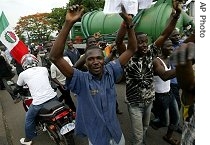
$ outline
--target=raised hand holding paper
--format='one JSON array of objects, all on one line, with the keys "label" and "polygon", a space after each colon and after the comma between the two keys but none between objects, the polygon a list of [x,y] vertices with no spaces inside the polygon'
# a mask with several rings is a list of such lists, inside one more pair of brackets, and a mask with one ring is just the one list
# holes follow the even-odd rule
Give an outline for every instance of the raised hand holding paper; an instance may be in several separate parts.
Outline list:
[{"label": "raised hand holding paper", "polygon": [[138,0],[139,8],[137,9],[145,9],[150,8],[151,5],[153,0]]},{"label": "raised hand holding paper", "polygon": [[138,11],[138,0],[105,0],[105,4],[103,12],[106,14],[121,13],[121,4],[125,6],[125,9],[128,14],[131,14],[136,15]]},{"label": "raised hand holding paper", "polygon": [[133,14],[134,16],[138,13],[138,9],[145,9],[150,7],[152,3],[152,0],[105,0],[105,3],[103,12],[106,14],[121,13],[121,4],[125,6],[125,9],[128,14]]}]

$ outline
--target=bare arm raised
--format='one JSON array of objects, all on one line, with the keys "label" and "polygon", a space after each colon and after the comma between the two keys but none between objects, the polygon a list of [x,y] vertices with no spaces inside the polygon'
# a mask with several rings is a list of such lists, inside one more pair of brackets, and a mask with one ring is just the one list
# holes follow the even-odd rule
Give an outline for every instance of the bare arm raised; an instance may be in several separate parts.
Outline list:
[{"label": "bare arm raised", "polygon": [[155,42],[155,45],[158,47],[162,47],[162,46],[165,41],[170,35],[174,29],[179,18],[181,11],[181,2],[180,4],[179,0],[172,0],[173,4],[173,9],[171,15],[172,18],[170,18],[170,21],[168,25],[164,30],[160,36],[159,36]]},{"label": "bare arm raised", "polygon": [[134,54],[137,49],[137,42],[133,26],[132,21],[132,16],[128,15],[125,10],[124,6],[122,6],[122,13],[120,13],[120,15],[123,19],[126,25],[126,27],[128,35],[128,45],[126,50],[120,55],[119,60],[121,65],[125,65],[130,59]]},{"label": "bare arm raised", "polygon": [[63,53],[66,40],[68,36],[69,32],[76,21],[80,19],[84,11],[84,10],[83,6],[75,5],[71,6],[70,6],[67,12],[65,22],[58,36],[55,41],[53,46],[50,52],[50,53],[49,57],[53,64],[54,63],[56,65],[61,72],[62,73],[67,77],[71,77],[73,74],[74,69],[73,71],[72,65],[71,67],[68,62],[63,58]]}]

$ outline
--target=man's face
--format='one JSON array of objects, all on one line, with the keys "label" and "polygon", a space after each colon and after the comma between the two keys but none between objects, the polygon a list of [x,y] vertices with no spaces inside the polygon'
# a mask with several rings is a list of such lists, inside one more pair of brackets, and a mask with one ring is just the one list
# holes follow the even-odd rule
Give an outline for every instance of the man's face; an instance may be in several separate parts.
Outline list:
[{"label": "man's face", "polygon": [[87,50],[86,54],[85,52],[86,58],[86,64],[88,68],[88,69],[90,72],[92,74],[100,77],[101,76],[102,76],[103,69],[104,63],[104,58],[102,50],[98,48],[94,48],[94,49]]},{"label": "man's face", "polygon": [[178,44],[181,37],[180,36],[179,32],[176,30],[175,30],[171,33],[170,38],[173,44]]},{"label": "man's face", "polygon": [[88,39],[87,42],[87,47],[89,47],[97,44],[97,42],[95,38],[93,37],[92,37]]},{"label": "man's face", "polygon": [[173,46],[172,41],[168,39],[168,40],[165,41],[162,48],[162,54],[165,56],[170,56],[173,52]]},{"label": "man's face", "polygon": [[146,34],[140,34],[142,35],[138,35],[137,38],[137,50],[139,54],[140,52],[140,55],[145,55],[147,53],[148,49],[148,38]]},{"label": "man's face", "polygon": [[49,51],[50,51],[53,45],[53,43],[51,42],[47,42],[47,45],[46,43],[45,48]]},{"label": "man's face", "polygon": [[73,43],[70,39],[67,43],[68,47],[69,48],[73,48]]}]

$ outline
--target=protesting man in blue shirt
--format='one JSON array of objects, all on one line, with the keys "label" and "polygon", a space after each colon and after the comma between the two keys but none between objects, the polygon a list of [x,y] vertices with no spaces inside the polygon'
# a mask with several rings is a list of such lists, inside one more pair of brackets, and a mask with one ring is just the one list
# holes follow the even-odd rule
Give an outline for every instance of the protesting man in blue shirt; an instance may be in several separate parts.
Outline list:
[{"label": "protesting man in blue shirt", "polygon": [[119,58],[110,62],[105,65],[104,60],[104,56],[102,50],[97,46],[92,46],[86,49],[85,55],[85,59],[88,70],[86,73],[70,66],[63,57],[64,46],[70,30],[76,21],[80,19],[84,10],[83,6],[76,5],[72,5],[69,9],[66,15],[66,19],[64,25],[59,34],[51,50],[50,55],[50,59],[67,78],[67,86],[72,92],[77,94],[77,101],[76,124],[75,131],[76,135],[87,136],[89,140],[89,145],[125,145],[125,140],[117,117],[116,112],[116,96],[115,83],[123,74],[123,70],[122,66],[126,64],[136,51],[137,45],[136,39],[132,22],[132,16],[128,15],[125,11],[124,5],[122,8],[122,13],[119,14],[123,18],[126,29],[127,27],[128,39],[128,46],[126,51],[121,54]]}]

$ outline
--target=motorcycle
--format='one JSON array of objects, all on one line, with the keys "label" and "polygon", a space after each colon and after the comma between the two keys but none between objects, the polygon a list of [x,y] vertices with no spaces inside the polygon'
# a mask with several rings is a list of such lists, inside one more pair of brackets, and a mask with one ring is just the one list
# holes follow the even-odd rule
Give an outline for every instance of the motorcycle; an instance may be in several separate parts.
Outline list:
[{"label": "motorcycle", "polygon": [[[40,111],[36,119],[37,130],[47,131],[50,137],[56,144],[57,145],[75,145],[74,139],[73,135],[75,126],[75,112],[72,111],[68,106],[61,102],[54,100],[56,101],[50,101],[44,104],[43,108]],[[24,87],[21,92],[18,93],[18,94],[22,101],[26,113],[33,100],[27,87]]]}]

